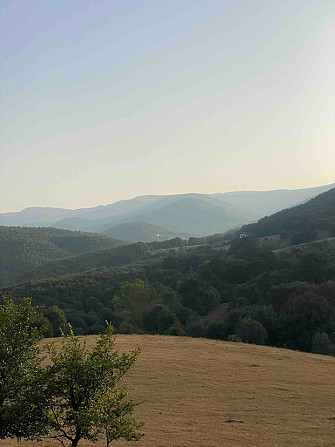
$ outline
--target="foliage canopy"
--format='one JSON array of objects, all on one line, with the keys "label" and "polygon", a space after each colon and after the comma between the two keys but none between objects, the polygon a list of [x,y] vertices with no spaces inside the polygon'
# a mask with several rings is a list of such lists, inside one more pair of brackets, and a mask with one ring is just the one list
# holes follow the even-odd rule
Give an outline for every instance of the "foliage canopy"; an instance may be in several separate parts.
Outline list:
[{"label": "foliage canopy", "polygon": [[18,305],[8,298],[3,296],[0,308],[0,439],[11,437],[29,437],[32,432],[39,431],[42,415],[38,401],[39,395],[39,388],[36,381],[40,365],[39,349],[37,343],[42,337],[43,328],[38,329],[34,324],[38,317],[38,311],[32,307],[30,298],[22,298]]},{"label": "foliage canopy", "polygon": [[129,440],[139,440],[142,434],[138,432],[139,424],[127,416],[133,412],[135,404],[133,401],[126,401],[127,392],[125,388],[117,386],[126,372],[133,366],[140,351],[138,349],[128,354],[119,354],[114,348],[113,328],[109,324],[105,334],[101,334],[94,350],[90,353],[70,329],[69,335],[63,335],[61,352],[57,352],[53,345],[47,346],[51,359],[51,365],[45,368],[46,383],[45,392],[45,403],[47,410],[47,418],[48,436],[60,441],[63,446],[68,445],[76,447],[81,439],[96,441],[99,434],[105,433],[107,440],[107,445],[113,440],[122,437]]},{"label": "foliage canopy", "polygon": [[99,435],[105,434],[107,446],[115,439],[138,440],[143,435],[138,431],[141,425],[131,418],[136,403],[126,398],[128,392],[121,382],[125,373],[133,366],[140,351],[138,348],[129,354],[124,353],[120,354],[114,348],[113,328],[109,323],[105,334],[101,334],[92,352],[88,351],[85,346],[74,334],[70,326],[69,334],[63,334],[61,351],[56,350],[53,344],[49,344],[46,349],[51,361],[45,366],[41,363],[40,350],[37,344],[42,337],[42,328],[35,327],[39,316],[37,309],[32,306],[29,298],[22,298],[18,305],[8,298],[4,297],[0,310],[0,438],[37,439],[48,437],[59,441],[63,446],[76,447],[81,439],[96,441]]}]

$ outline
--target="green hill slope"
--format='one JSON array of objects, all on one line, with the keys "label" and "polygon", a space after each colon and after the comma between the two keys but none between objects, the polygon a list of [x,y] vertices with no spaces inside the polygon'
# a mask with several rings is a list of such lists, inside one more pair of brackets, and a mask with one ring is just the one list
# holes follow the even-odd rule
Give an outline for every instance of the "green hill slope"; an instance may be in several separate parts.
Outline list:
[{"label": "green hill slope", "polygon": [[136,244],[129,244],[107,249],[98,250],[84,253],[66,258],[60,259],[46,263],[37,268],[25,272],[21,275],[15,278],[16,282],[58,276],[78,272],[82,272],[98,268],[109,267],[135,262],[145,256],[150,251],[149,247],[142,243],[138,243]]},{"label": "green hill slope", "polygon": [[160,241],[168,240],[176,237],[187,238],[190,236],[186,233],[182,233],[177,231],[172,231],[164,226],[158,225],[142,222],[125,222],[111,228],[100,233],[122,240],[132,242],[143,241],[141,242]]},{"label": "green hill slope", "polygon": [[35,268],[54,260],[69,257],[90,251],[115,247],[124,243],[106,236],[48,228],[6,227],[0,227],[0,284],[3,285],[9,282],[15,277]]},{"label": "green hill slope", "polygon": [[275,214],[260,219],[257,223],[243,226],[240,231],[259,237],[269,236],[281,233],[287,233],[291,237],[295,235],[298,243],[308,242],[308,237],[312,239],[316,238],[316,232],[321,231],[325,237],[329,235],[329,232],[335,222],[335,188],[332,189],[317,196],[304,204],[281,211]]}]

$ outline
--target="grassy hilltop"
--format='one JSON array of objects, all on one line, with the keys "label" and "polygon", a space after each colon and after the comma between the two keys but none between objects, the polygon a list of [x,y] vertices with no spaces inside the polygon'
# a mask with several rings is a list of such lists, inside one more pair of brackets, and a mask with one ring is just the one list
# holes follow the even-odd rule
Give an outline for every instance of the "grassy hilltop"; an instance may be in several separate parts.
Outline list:
[{"label": "grassy hilltop", "polygon": [[[136,418],[145,422],[145,437],[133,446],[144,447],[239,447],[245,445],[249,447],[289,446],[300,447],[331,447],[335,445],[334,440],[335,418],[333,393],[335,358],[261,346],[192,338],[144,335],[118,335],[116,346],[120,351],[128,351],[140,345],[143,351],[134,367],[126,378],[131,397],[144,403],[137,408]],[[22,447],[31,446],[55,446],[60,444],[43,442],[39,443],[21,443]],[[87,336],[87,347],[93,347],[96,336]],[[2,447],[15,447],[16,441],[2,441]],[[104,441],[93,444],[82,441],[81,446],[86,447],[90,445],[105,446]],[[123,440],[114,444],[123,447],[131,445]]]}]

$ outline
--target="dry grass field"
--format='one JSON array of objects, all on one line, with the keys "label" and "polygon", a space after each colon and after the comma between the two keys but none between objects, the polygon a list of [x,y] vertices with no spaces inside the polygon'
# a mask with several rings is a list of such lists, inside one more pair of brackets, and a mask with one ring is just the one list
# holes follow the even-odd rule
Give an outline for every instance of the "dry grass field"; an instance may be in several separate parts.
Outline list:
[{"label": "dry grass field", "polygon": [[[119,441],[112,445],[123,447],[131,445],[142,447],[266,447],[297,446],[306,447],[335,447],[335,359],[330,357],[259,346],[210,340],[179,337],[138,335],[118,335],[117,348],[122,351],[128,351],[138,346],[143,350],[135,366],[129,373],[126,381],[132,397],[144,402],[137,409],[136,418],[145,422],[145,436],[140,442],[134,443]],[[52,446],[61,444],[44,441],[40,443],[19,443],[23,446]],[[0,442],[3,447],[15,447],[17,442],[7,440]],[[104,441],[93,444],[83,441],[78,444],[84,447],[91,445],[104,446]],[[93,346],[96,337],[81,337],[87,340],[87,347]]]}]

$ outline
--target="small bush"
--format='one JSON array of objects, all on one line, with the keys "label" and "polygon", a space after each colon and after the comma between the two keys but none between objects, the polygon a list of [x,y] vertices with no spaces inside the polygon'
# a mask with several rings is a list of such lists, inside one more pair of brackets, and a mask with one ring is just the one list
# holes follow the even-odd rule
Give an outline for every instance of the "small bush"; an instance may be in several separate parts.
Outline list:
[{"label": "small bush", "polygon": [[235,334],[232,334],[227,337],[227,341],[236,342],[242,342],[242,340],[239,336]]},{"label": "small bush", "polygon": [[137,327],[128,321],[124,320],[120,323],[118,330],[118,333],[125,334],[139,334],[143,333],[143,330]]},{"label": "small bush", "polygon": [[167,334],[167,335],[176,336],[185,336],[185,330],[184,328],[179,321],[176,321],[176,322],[173,326],[168,329]]},{"label": "small bush", "polygon": [[198,338],[199,337],[203,337],[204,333],[204,329],[202,324],[201,321],[195,321],[189,323],[186,328],[186,335],[190,337]]}]

